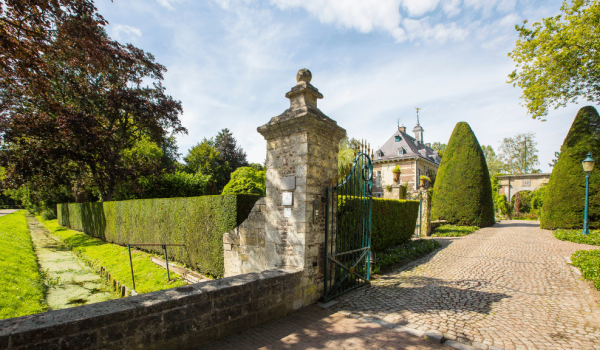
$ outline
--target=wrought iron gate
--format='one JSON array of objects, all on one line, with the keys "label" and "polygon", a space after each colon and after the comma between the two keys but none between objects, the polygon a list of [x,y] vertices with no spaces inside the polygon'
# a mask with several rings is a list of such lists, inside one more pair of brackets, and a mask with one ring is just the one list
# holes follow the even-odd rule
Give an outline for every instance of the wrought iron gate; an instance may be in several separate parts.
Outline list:
[{"label": "wrought iron gate", "polygon": [[360,152],[356,158],[349,174],[343,177],[343,181],[339,184],[333,183],[331,188],[327,188],[326,193],[327,199],[325,244],[324,301],[330,300],[363,284],[368,282],[370,274],[371,219],[373,166],[371,157],[366,153]]}]

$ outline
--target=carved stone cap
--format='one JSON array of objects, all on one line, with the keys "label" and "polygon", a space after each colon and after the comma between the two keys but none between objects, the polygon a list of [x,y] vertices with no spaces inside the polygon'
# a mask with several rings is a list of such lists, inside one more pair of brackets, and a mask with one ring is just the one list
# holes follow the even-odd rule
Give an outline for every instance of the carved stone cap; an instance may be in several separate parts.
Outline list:
[{"label": "carved stone cap", "polygon": [[313,85],[309,84],[312,79],[312,73],[307,69],[304,68],[299,70],[296,76],[297,83],[285,96],[290,99],[290,106],[293,110],[307,106],[317,107],[317,99],[322,99],[323,95]]}]

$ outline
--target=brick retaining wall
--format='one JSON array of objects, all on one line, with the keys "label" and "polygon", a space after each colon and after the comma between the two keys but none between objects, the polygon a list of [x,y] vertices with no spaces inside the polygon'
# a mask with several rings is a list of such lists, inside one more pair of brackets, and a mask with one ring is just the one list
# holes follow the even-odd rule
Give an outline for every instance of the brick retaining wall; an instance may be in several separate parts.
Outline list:
[{"label": "brick retaining wall", "polygon": [[259,273],[250,273],[131,297],[11,319],[0,320],[0,349],[130,349],[134,348],[153,349],[181,349],[194,348],[227,335],[287,314],[302,306],[302,272],[298,270],[269,270]]}]

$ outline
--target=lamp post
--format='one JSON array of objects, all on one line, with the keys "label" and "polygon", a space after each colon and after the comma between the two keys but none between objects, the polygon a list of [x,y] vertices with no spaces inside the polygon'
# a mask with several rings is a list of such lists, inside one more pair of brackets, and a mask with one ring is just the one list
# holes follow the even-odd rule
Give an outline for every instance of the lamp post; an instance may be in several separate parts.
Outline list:
[{"label": "lamp post", "polygon": [[588,211],[589,201],[588,197],[589,189],[589,180],[590,174],[594,168],[595,160],[591,158],[591,154],[588,151],[587,158],[582,161],[583,170],[586,174],[586,187],[585,198],[584,217],[584,221],[582,234],[589,234]]}]

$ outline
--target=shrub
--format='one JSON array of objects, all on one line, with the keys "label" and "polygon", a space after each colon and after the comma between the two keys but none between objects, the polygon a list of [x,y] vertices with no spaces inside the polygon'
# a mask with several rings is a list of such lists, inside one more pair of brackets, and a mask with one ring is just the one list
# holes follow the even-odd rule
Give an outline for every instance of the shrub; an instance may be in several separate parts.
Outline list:
[{"label": "shrub", "polygon": [[446,225],[442,225],[433,230],[432,236],[439,237],[460,237],[465,236],[479,230],[479,227],[471,226],[466,226]]},{"label": "shrub", "polygon": [[143,178],[139,181],[142,188],[142,193],[137,195],[136,198],[160,198],[183,197],[195,197],[205,195],[208,184],[210,180],[210,176],[199,173],[191,174],[181,171],[177,171],[173,173],[165,173],[155,177],[149,178]]},{"label": "shrub", "polygon": [[511,206],[515,208],[517,207],[516,199],[517,201],[517,198],[519,202],[518,204],[519,212],[522,213],[529,213],[532,208],[532,204],[531,191],[524,190],[526,191],[521,191],[514,195],[511,200]]},{"label": "shrub", "polygon": [[584,278],[593,282],[596,289],[600,291],[600,269],[597,267],[600,266],[600,250],[577,250],[571,257],[572,262],[573,266],[579,267]]},{"label": "shrub", "polygon": [[401,169],[399,165],[397,165],[393,168],[392,172],[397,173],[401,173]]},{"label": "shrub", "polygon": [[[581,163],[586,157],[587,153],[591,152],[593,157],[598,158],[600,154],[600,117],[594,107],[589,106],[580,109],[560,150],[560,156],[552,172],[548,185],[546,186],[541,221],[541,227],[545,229],[568,228],[581,228],[583,224],[584,198],[585,192],[585,178]],[[589,220],[591,228],[600,228],[600,173],[597,166],[590,175],[589,208]]]},{"label": "shrub", "polygon": [[422,257],[441,247],[441,244],[435,240],[425,239],[421,239],[408,242],[401,245],[389,248],[381,252],[376,255],[376,262],[373,267],[373,272],[378,274],[393,266],[397,266],[396,264],[406,263]]},{"label": "shrub", "polygon": [[432,219],[445,219],[449,224],[466,225],[482,227],[487,227],[494,224],[494,217],[491,185],[489,173],[482,149],[468,124],[464,122],[458,122],[445,150],[436,178],[432,202]]},{"label": "shrub", "polygon": [[223,195],[228,194],[256,194],[262,197],[266,196],[266,171],[262,170],[262,172],[251,167],[240,167],[231,174],[231,179],[224,188],[222,192]]},{"label": "shrub", "polygon": [[[101,239],[108,242],[124,245],[131,243],[165,243],[184,244],[186,247],[169,247],[169,253],[175,260],[217,277],[224,276],[223,243],[222,238],[223,234],[235,228],[245,220],[259,196],[255,195],[224,195],[180,198],[147,199],[97,203],[76,203],[62,204],[58,206],[59,224]],[[146,249],[161,254],[161,246]]]},{"label": "shrub", "polygon": [[372,213],[372,231],[371,246],[374,251],[382,251],[390,247],[409,242],[414,233],[419,209],[419,201],[373,198]]}]

